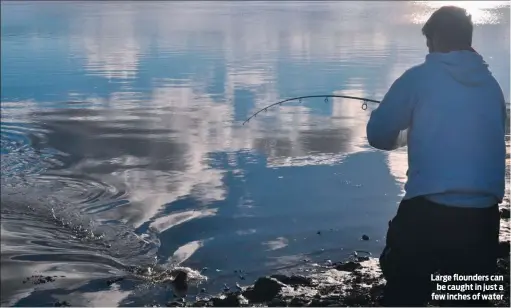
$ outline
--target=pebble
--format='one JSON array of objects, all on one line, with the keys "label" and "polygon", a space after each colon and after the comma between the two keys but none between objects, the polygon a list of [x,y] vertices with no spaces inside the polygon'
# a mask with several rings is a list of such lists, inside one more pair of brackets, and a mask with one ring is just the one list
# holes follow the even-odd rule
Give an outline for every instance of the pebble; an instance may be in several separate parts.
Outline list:
[{"label": "pebble", "polygon": [[370,239],[368,235],[364,234],[363,236],[362,234],[362,240],[367,241]]},{"label": "pebble", "polygon": [[115,283],[119,282],[125,279],[124,277],[118,277],[116,278],[110,279],[106,281],[106,283],[109,287],[110,286]]},{"label": "pebble", "polygon": [[303,286],[309,286],[313,283],[311,278],[299,275],[286,276],[286,275],[277,274],[275,275],[270,276],[270,278],[273,278],[284,284],[292,286],[298,286],[296,285]]},{"label": "pebble", "polygon": [[57,307],[71,307],[70,303],[69,303],[66,301],[56,301],[58,302],[54,303],[54,306]]},{"label": "pebble", "polygon": [[342,271],[353,272],[354,270],[359,268],[362,267],[359,263],[351,261],[347,261],[349,262],[345,262],[338,264],[337,264],[335,268],[340,271]]},{"label": "pebble", "polygon": [[503,207],[500,211],[500,217],[505,219],[509,219],[510,217],[510,209],[504,208]]},{"label": "pebble", "polygon": [[280,292],[285,285],[280,282],[276,279],[268,277],[260,277],[255,283],[253,287],[246,290],[243,294],[248,300],[255,303],[259,303],[263,302],[270,301],[276,297]]},{"label": "pebble", "polygon": [[224,283],[224,286],[223,291],[225,292],[227,292],[231,289],[227,286],[228,285]]}]

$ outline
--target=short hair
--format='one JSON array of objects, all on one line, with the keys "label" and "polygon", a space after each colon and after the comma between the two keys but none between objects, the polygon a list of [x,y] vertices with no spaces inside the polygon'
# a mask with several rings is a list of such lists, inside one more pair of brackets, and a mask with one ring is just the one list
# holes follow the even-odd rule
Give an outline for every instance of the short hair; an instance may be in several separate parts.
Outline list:
[{"label": "short hair", "polygon": [[432,39],[434,38],[446,46],[472,46],[473,25],[471,16],[465,9],[454,6],[443,6],[433,13],[425,24],[422,29],[422,34],[427,38]]}]

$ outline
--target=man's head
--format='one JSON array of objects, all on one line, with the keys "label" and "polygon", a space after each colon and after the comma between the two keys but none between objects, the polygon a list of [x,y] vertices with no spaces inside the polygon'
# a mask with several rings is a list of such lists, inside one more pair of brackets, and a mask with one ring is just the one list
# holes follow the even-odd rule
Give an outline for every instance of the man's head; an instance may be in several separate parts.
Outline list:
[{"label": "man's head", "polygon": [[452,51],[463,50],[471,50],[473,29],[473,24],[470,16],[465,9],[454,6],[443,6],[432,14],[422,29],[422,33],[426,37],[429,50],[429,52],[440,52],[444,53]]}]

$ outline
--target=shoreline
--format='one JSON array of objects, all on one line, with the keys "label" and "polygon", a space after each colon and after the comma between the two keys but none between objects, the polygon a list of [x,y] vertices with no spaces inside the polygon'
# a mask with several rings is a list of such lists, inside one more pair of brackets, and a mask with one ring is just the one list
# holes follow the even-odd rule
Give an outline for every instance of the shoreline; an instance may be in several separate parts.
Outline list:
[{"label": "shoreline", "polygon": [[[173,307],[297,307],[372,307],[380,306],[385,281],[381,274],[378,258],[373,258],[365,256],[355,256],[348,260],[322,265],[319,271],[308,273],[304,275],[290,275],[276,274],[257,278],[250,286],[242,287],[236,284],[236,291],[232,291],[227,288],[222,292],[215,295],[196,297],[195,300],[186,301],[184,297],[176,296],[162,306]],[[503,205],[501,209],[501,228],[498,265],[497,275],[502,275],[505,280],[501,283],[504,287],[504,292],[495,291],[496,294],[503,294],[503,299],[492,301],[494,307],[510,307],[510,232],[510,213],[508,205]],[[66,276],[52,276],[36,275],[25,279],[22,283],[44,284]],[[60,300],[48,305],[61,307],[73,305],[65,300]],[[105,282],[109,285],[125,279],[124,277],[116,277]],[[442,302],[430,301],[427,306],[439,306]],[[159,307],[156,303],[149,304],[150,299],[145,307]],[[180,281],[187,281],[186,275]]]},{"label": "shoreline", "polygon": [[[295,275],[288,276],[279,274],[258,278],[253,285],[234,292],[225,292],[209,299],[192,302],[173,301],[168,303],[167,307],[245,307],[256,306],[279,307],[371,307],[379,307],[385,282],[378,267],[378,258],[367,259],[334,263],[327,271],[309,276]],[[504,295],[502,300],[491,301],[495,307],[510,307],[510,257],[509,252],[510,246],[509,242],[500,242],[500,257],[498,261],[498,275],[504,275]],[[440,302],[430,301],[427,306],[438,306]]]},{"label": "shoreline", "polygon": [[[277,274],[258,278],[252,285],[235,292],[226,292],[210,298],[193,302],[173,301],[167,303],[167,307],[247,307],[251,306],[288,307],[371,307],[380,306],[385,281],[381,274],[378,258],[358,257],[356,259],[342,262],[334,263],[327,267],[325,271],[305,276],[301,275],[293,275],[289,276]],[[501,224],[501,231],[498,255],[497,274],[504,277],[503,285],[505,292],[494,292],[503,295],[503,299],[492,301],[494,307],[510,307],[510,294],[511,290],[510,281],[511,270],[510,265],[510,255],[511,251],[509,234],[510,214],[509,203],[500,206]],[[440,306],[441,302],[431,300],[427,306]]]}]

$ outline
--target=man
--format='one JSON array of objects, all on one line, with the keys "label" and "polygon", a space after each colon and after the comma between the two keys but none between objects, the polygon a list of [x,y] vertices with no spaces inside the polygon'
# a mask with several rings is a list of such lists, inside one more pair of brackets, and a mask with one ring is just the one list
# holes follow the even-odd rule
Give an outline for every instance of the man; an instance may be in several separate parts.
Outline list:
[{"label": "man", "polygon": [[[505,129],[506,113],[503,92],[481,56],[471,48],[473,28],[471,17],[464,9],[452,6],[445,6],[433,13],[422,29],[429,51],[424,63],[408,70],[394,82],[378,108],[372,112],[367,128],[367,137],[371,146],[383,150],[394,150],[397,146],[397,138],[400,132],[407,132],[408,156],[408,180],[405,186],[406,194],[399,206],[396,216],[389,222],[385,248],[380,258],[381,268],[387,283],[384,293],[383,305],[394,306],[421,306],[432,299],[432,292],[454,294],[459,292],[437,291],[436,284],[431,282],[431,274],[492,274],[496,269],[498,238],[500,225],[498,203],[502,202],[505,186]],[[475,301],[453,301],[448,305],[482,305]]]}]

